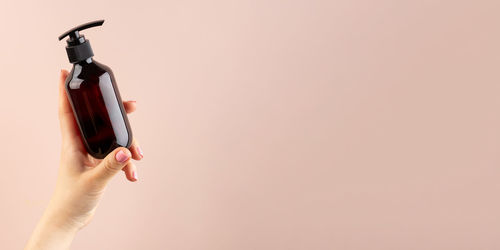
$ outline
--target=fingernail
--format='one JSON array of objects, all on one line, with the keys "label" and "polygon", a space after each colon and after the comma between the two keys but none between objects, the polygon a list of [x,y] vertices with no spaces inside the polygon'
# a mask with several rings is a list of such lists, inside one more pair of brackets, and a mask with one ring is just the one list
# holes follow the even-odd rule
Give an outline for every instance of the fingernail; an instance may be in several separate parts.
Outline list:
[{"label": "fingernail", "polygon": [[142,149],[138,146],[136,146],[136,148],[142,159],[144,155],[143,156],[143,152]]},{"label": "fingernail", "polygon": [[127,161],[129,158],[129,156],[122,150],[120,150],[115,156],[115,157],[117,161],[122,163]]},{"label": "fingernail", "polygon": [[133,174],[133,178],[136,182],[138,180],[138,176],[136,171],[133,171],[132,176]]}]

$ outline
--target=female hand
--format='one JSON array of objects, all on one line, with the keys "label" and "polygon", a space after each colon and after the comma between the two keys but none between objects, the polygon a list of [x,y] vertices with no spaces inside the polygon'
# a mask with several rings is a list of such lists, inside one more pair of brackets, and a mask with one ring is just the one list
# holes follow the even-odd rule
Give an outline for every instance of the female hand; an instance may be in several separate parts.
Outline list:
[{"label": "female hand", "polygon": [[[59,85],[59,117],[62,136],[62,144],[60,164],[56,187],[55,191],[44,213],[25,249],[67,249],[71,242],[76,232],[89,223],[101,198],[109,180],[120,171],[124,171],[127,179],[132,182],[137,181],[137,169],[130,159],[141,160],[144,156],[135,138],[130,149],[122,147],[116,149],[101,160],[94,158],[87,153],[82,141],[75,119],[64,88],[65,80],[69,73],[65,70],[61,70]],[[134,101],[123,102],[127,114],[135,111],[136,105]]]}]

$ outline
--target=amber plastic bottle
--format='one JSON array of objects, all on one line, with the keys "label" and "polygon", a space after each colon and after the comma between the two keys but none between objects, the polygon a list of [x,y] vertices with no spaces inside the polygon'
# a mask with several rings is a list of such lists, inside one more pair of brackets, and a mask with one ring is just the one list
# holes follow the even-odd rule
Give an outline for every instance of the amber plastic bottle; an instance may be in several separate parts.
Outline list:
[{"label": "amber plastic bottle", "polygon": [[70,30],[59,37],[59,41],[68,36],[66,51],[70,62],[73,63],[73,67],[66,81],[65,86],[69,101],[72,107],[75,118],[81,133],[82,140],[89,154],[96,158],[101,159],[118,147],[130,147],[132,140],[132,134],[129,122],[116,83],[114,76],[110,68],[98,62],[93,59],[93,53],[89,41],[84,36],[79,34],[79,31],[92,27],[102,25],[105,20],[99,20],[81,25]]}]

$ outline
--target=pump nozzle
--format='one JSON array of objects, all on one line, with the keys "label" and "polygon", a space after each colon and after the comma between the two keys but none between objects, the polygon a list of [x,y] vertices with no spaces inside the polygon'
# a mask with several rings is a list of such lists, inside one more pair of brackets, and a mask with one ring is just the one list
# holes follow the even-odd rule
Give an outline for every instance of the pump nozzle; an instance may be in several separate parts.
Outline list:
[{"label": "pump nozzle", "polygon": [[78,26],[74,28],[69,30],[57,38],[60,40],[69,35],[70,39],[70,40],[74,40],[80,38],[79,31],[87,29],[92,27],[99,26],[103,25],[104,21],[105,20],[96,20],[98,21],[94,21],[83,24]]},{"label": "pump nozzle", "polygon": [[70,63],[74,63],[85,60],[93,56],[94,55],[90,45],[89,41],[85,39],[85,37],[78,32],[92,27],[99,26],[103,25],[104,20],[96,20],[98,21],[89,22],[78,26],[74,28],[69,30],[57,38],[60,40],[67,36],[69,36],[66,49]]}]

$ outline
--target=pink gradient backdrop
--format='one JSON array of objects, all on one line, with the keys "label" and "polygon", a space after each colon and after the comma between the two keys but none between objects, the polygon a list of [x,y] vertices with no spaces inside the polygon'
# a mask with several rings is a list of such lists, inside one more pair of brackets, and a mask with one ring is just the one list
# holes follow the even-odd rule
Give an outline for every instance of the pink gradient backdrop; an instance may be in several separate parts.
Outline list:
[{"label": "pink gradient backdrop", "polygon": [[60,68],[70,68],[64,50],[65,43],[55,38],[71,26],[103,17],[107,21],[102,28],[83,32],[92,43],[97,60],[110,66],[114,71],[124,99],[137,99],[139,110],[130,117],[135,134],[144,147],[145,159],[139,165],[139,183],[128,183],[121,175],[112,182],[93,222],[77,236],[72,249],[159,249],[205,249],[210,250],[291,249],[500,249],[500,15],[500,2],[443,0],[403,1],[394,0],[284,1],[5,1],[0,8],[0,87],[0,133],[3,162],[0,173],[0,241],[3,249],[21,249],[47,203],[55,183],[60,148],[57,115],[57,81]]}]

